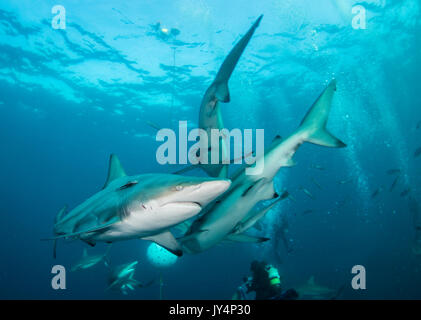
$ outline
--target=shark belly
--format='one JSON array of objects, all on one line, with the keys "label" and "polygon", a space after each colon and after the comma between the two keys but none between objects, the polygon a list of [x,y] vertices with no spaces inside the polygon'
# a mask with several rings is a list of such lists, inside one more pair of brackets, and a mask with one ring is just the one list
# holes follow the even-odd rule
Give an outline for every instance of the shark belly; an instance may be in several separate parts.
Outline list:
[{"label": "shark belly", "polygon": [[90,240],[110,242],[142,238],[153,236],[159,234],[180,223],[198,214],[202,208],[198,205],[185,203],[186,204],[181,203],[172,205],[163,206],[158,209],[153,209],[149,208],[145,210],[131,212],[122,220],[112,225],[102,232],[98,233],[91,237],[89,237]]}]

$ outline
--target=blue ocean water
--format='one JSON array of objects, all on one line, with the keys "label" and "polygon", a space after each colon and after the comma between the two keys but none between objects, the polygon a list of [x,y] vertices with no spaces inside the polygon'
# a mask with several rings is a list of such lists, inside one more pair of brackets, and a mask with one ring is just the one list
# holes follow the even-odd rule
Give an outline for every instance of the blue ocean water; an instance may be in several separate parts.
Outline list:
[{"label": "blue ocean water", "polygon": [[[420,158],[413,155],[421,145],[420,75],[421,61],[421,3],[417,0],[321,0],[207,1],[203,0],[123,1],[60,1],[66,12],[66,28],[60,31],[52,27],[54,1],[4,1],[0,5],[0,137],[1,141],[0,174],[0,253],[0,298],[59,299],[159,299],[159,278],[163,280],[163,299],[230,299],[249,269],[251,260],[262,259],[275,264],[282,274],[284,287],[300,287],[313,275],[316,283],[332,289],[344,287],[340,299],[421,299],[421,257],[416,249],[417,203],[421,203]],[[198,255],[185,255],[169,268],[156,268],[147,260],[146,251],[149,243],[140,239],[112,244],[109,263],[116,265],[137,260],[136,278],[141,281],[158,280],[152,286],[134,291],[126,296],[106,290],[109,269],[102,265],[76,272],[67,272],[67,290],[53,290],[51,268],[57,264],[70,268],[81,256],[87,245],[81,242],[59,242],[57,260],[52,259],[52,243],[39,240],[52,235],[54,216],[66,204],[73,208],[101,188],[106,178],[109,153],[117,154],[128,173],[172,172],[181,166],[162,166],[156,162],[155,152],[160,143],[155,140],[156,131],[146,124],[150,121],[164,127],[175,128],[180,120],[188,120],[191,127],[197,126],[200,101],[226,55],[261,13],[264,17],[239,62],[230,80],[231,103],[221,105],[226,128],[264,128],[267,144],[278,134],[285,137],[295,130],[306,111],[331,79],[336,77],[338,85],[328,127],[349,146],[339,150],[305,144],[295,154],[296,166],[281,169],[275,181],[277,191],[288,190],[295,200],[285,200],[265,216],[261,230],[254,232],[270,237],[271,241],[260,244],[223,243]],[[367,290],[352,290],[353,265],[363,265],[367,273]],[[356,4],[366,9],[366,29],[352,27]],[[292,252],[287,252],[280,237],[282,220],[289,224],[286,237]],[[401,170],[396,185],[391,187],[397,174],[388,174],[391,169]],[[106,247],[99,243],[91,252],[103,253]],[[178,31],[169,37],[162,29]],[[314,196],[309,198],[303,188]]]}]

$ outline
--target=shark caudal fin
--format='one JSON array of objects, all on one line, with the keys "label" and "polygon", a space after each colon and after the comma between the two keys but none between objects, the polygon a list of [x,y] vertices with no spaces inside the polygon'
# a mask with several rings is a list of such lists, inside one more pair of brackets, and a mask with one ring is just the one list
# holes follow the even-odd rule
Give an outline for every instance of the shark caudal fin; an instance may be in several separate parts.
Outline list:
[{"label": "shark caudal fin", "polygon": [[298,131],[303,135],[305,141],[315,144],[328,147],[341,148],[346,147],[346,144],[331,134],[326,128],[328,118],[334,93],[336,90],[336,81],[334,78],[313,105],[307,113],[301,123]]},{"label": "shark caudal fin", "polygon": [[248,43],[253,35],[261,20],[263,16],[261,14],[252,26],[248,31],[233,48],[225,59],[218,72],[214,81],[215,89],[215,95],[218,101],[225,102],[230,102],[230,96],[228,86],[228,81],[240,58]]}]

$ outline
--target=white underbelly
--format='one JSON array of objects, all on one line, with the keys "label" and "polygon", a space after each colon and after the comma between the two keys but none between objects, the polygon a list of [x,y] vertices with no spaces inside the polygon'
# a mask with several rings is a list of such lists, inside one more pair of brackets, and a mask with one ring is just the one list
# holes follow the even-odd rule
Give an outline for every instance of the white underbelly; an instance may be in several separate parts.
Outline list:
[{"label": "white underbelly", "polygon": [[137,239],[161,233],[168,226],[164,226],[151,216],[147,217],[144,215],[139,216],[134,214],[131,214],[122,221],[116,223],[112,225],[105,231],[95,235],[90,239],[97,241],[109,241],[111,242],[124,240]]}]

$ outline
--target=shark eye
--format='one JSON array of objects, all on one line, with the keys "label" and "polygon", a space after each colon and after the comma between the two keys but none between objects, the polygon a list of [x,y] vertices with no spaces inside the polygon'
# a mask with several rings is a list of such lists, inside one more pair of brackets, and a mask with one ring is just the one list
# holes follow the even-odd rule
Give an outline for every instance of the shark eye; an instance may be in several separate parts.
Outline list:
[{"label": "shark eye", "polygon": [[183,190],[184,187],[181,185],[177,185],[175,188],[176,191],[180,191]]}]

